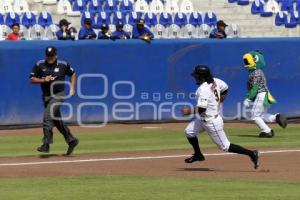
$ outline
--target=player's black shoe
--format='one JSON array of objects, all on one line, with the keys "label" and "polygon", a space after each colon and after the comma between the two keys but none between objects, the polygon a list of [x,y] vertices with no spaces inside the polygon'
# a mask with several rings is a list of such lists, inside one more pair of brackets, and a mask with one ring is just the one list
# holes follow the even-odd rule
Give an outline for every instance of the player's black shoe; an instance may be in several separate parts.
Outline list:
[{"label": "player's black shoe", "polygon": [[194,155],[190,157],[186,159],[185,158],[185,163],[192,163],[196,161],[204,161],[205,159],[205,157],[201,154],[192,154]]},{"label": "player's black shoe", "polygon": [[287,126],[287,119],[284,115],[280,114],[277,114],[276,116],[276,120],[277,124],[283,128],[286,128]]},{"label": "player's black shoe", "polygon": [[75,148],[79,143],[79,140],[77,139],[74,140],[69,143],[68,151],[67,149],[66,155],[71,155],[73,152]]},{"label": "player's black shoe", "polygon": [[50,144],[45,144],[41,145],[41,146],[37,148],[37,151],[44,153],[49,153],[50,148],[49,145]]},{"label": "player's black shoe", "polygon": [[267,133],[265,132],[261,132],[259,135],[259,137],[264,138],[270,138],[274,137],[275,134],[273,130],[271,130],[271,131]]},{"label": "player's black shoe", "polygon": [[254,149],[253,154],[251,158],[251,162],[252,161],[254,165],[254,169],[257,169],[259,165],[259,156],[260,156],[258,151],[256,149],[255,151]]}]

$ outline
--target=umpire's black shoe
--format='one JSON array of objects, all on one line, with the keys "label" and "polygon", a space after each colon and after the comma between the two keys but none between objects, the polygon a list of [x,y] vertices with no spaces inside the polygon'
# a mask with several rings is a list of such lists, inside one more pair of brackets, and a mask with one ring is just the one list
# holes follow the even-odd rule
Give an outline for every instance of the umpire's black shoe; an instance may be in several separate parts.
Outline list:
[{"label": "umpire's black shoe", "polygon": [[80,140],[76,139],[72,141],[67,145],[69,145],[68,149],[66,153],[66,155],[71,155],[73,152],[75,148],[79,143],[79,141]]},{"label": "umpire's black shoe", "polygon": [[251,158],[251,162],[252,161],[254,165],[254,169],[257,169],[259,165],[259,156],[260,156],[258,151],[256,149],[255,151],[254,149],[253,154]]},{"label": "umpire's black shoe", "polygon": [[49,145],[50,144],[45,144],[41,145],[41,146],[37,148],[37,151],[44,153],[49,153],[50,148]]},{"label": "umpire's black shoe", "polygon": [[192,154],[194,155],[186,159],[185,160],[186,163],[192,163],[196,161],[204,161],[205,159],[205,157],[201,154]]},{"label": "umpire's black shoe", "polygon": [[280,114],[277,114],[276,116],[276,120],[277,124],[283,128],[286,128],[287,126],[287,119],[284,115]]},{"label": "umpire's black shoe", "polygon": [[275,134],[273,130],[271,130],[271,131],[267,133],[265,132],[261,132],[259,135],[259,137],[264,138],[270,138],[274,137]]}]

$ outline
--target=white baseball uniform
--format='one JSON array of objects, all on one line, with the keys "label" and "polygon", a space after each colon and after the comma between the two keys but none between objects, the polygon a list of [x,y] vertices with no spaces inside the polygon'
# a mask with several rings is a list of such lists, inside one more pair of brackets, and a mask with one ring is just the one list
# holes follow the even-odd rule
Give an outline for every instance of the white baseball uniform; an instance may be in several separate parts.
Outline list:
[{"label": "white baseball uniform", "polygon": [[206,111],[199,116],[197,112],[195,119],[189,123],[185,130],[185,133],[188,138],[196,137],[200,133],[207,131],[208,134],[213,141],[220,149],[224,151],[228,151],[230,143],[224,131],[224,126],[222,117],[219,115],[220,109],[220,94],[228,89],[228,85],[223,81],[214,77],[214,82],[209,84],[206,82],[200,85],[196,92],[197,100],[197,107],[206,108]]}]

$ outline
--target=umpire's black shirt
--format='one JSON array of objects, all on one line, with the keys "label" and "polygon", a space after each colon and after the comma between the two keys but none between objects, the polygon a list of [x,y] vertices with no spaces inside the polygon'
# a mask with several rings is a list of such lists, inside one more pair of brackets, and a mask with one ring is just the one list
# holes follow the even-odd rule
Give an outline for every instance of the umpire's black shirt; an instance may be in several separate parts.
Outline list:
[{"label": "umpire's black shirt", "polygon": [[64,91],[65,89],[65,85],[64,83],[60,83],[58,82],[63,82],[65,81],[65,77],[66,75],[71,76],[73,75],[75,71],[70,66],[67,62],[63,61],[57,60],[52,64],[48,64],[46,60],[39,60],[34,66],[30,75],[30,78],[34,77],[39,78],[44,78],[47,76],[51,75],[53,77],[52,78],[50,82],[46,82],[41,84],[41,88],[43,93],[43,96],[51,96],[51,85],[53,85],[53,93],[56,94]]}]

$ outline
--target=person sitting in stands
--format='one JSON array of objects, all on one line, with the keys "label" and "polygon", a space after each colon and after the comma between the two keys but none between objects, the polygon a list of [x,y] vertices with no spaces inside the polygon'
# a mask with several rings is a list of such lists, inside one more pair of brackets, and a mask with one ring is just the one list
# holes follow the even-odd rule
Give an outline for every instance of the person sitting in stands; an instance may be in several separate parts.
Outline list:
[{"label": "person sitting in stands", "polygon": [[125,32],[123,29],[123,24],[124,23],[120,22],[116,25],[116,30],[113,34],[112,37],[115,39],[130,39],[130,37],[129,33]]},{"label": "person sitting in stands", "polygon": [[112,39],[112,35],[109,31],[109,28],[107,24],[102,24],[101,27],[101,29],[98,34],[98,39],[104,40],[107,39]]},{"label": "person sitting in stands", "polygon": [[132,38],[135,39],[144,39],[146,37],[150,39],[151,41],[154,37],[154,36],[152,32],[144,25],[145,23],[143,19],[138,19],[136,23],[136,27],[133,28],[133,33]]},{"label": "person sitting in stands", "polygon": [[228,26],[223,20],[219,20],[217,23],[217,28],[214,28],[211,32],[209,37],[212,38],[222,39],[227,38],[227,36],[225,32],[225,28]]},{"label": "person sitting in stands", "polygon": [[21,37],[19,32],[20,30],[20,25],[17,23],[16,23],[12,25],[12,32],[8,34],[7,39],[8,40],[14,41],[21,40]]},{"label": "person sitting in stands", "polygon": [[98,36],[96,34],[92,27],[92,23],[91,19],[87,18],[84,21],[84,27],[81,28],[79,32],[79,37],[78,35],[79,40],[94,39]]},{"label": "person sitting in stands", "polygon": [[57,31],[56,35],[58,40],[74,40],[75,38],[75,32],[76,32],[75,28],[71,27],[70,29],[69,27],[70,23],[65,19],[61,19],[63,20],[60,20],[59,24],[60,30]]}]

